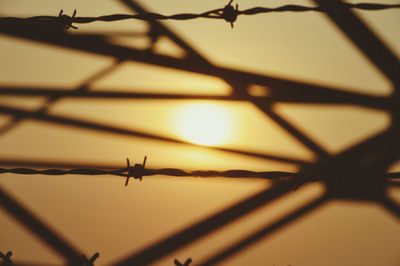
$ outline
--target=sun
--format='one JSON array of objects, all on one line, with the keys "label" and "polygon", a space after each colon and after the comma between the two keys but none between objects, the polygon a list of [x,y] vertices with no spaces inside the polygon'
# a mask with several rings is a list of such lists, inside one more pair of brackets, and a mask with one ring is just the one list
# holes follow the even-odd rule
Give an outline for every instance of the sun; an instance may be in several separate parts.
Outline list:
[{"label": "sun", "polygon": [[231,117],[227,108],[218,104],[208,103],[192,103],[184,107],[179,115],[178,126],[179,134],[186,140],[192,143],[207,146],[214,146],[223,144],[230,138],[232,130],[231,121]]}]

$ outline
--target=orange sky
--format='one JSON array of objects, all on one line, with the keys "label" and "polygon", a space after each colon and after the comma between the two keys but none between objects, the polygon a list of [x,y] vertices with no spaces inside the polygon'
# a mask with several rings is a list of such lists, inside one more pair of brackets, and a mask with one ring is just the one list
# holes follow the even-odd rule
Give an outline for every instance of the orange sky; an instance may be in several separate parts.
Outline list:
[{"label": "orange sky", "polygon": [[[180,178],[157,176],[145,178],[142,182],[131,182],[128,188],[123,187],[124,180],[118,177],[52,176],[29,176],[1,174],[0,185],[86,255],[101,252],[97,265],[109,265],[149,245],[272,185],[260,180],[243,180]],[[169,21],[165,23],[213,63],[230,68],[338,87],[351,91],[384,96],[391,94],[390,82],[321,14],[307,13],[275,13],[239,17],[233,30],[223,21],[201,19],[190,21]],[[334,200],[292,224],[262,239],[244,251],[224,261],[221,265],[400,265],[399,245],[400,235],[398,220],[377,204],[338,201]],[[203,147],[183,144],[174,144],[35,121],[27,119],[0,137],[0,159],[11,159],[78,164],[110,165],[124,167],[126,156],[138,164],[147,155],[149,168],[174,167],[189,169],[241,169],[275,171],[297,171],[298,165],[231,154]],[[242,101],[91,99],[69,99],[59,100],[49,110],[49,114],[89,120],[192,142],[195,129],[181,117],[196,105],[223,113],[222,119],[231,121],[222,139],[211,145],[290,157],[312,163],[316,156],[250,103]],[[1,57],[0,86],[14,85],[74,89],[84,80],[114,63],[114,58],[83,53],[0,35],[0,51]],[[353,106],[306,105],[279,103],[273,109],[298,127],[331,154],[339,153],[354,143],[384,130],[390,124],[390,117],[383,111]],[[93,83],[92,91],[115,90],[137,92],[228,95],[231,90],[228,84],[218,78],[132,62],[123,62],[112,72]],[[204,237],[158,261],[153,265],[173,265],[174,258],[192,257],[196,265],[217,252],[323,193],[324,188],[317,184],[309,184]],[[80,17],[129,12],[122,5],[112,1],[20,1],[2,0],[0,4],[1,16],[57,15],[61,8],[69,15],[76,8]],[[26,261],[60,266],[64,261],[0,208],[0,251],[13,250],[15,261]],[[399,9],[379,11],[355,11],[384,41],[400,58]],[[226,1],[205,0],[201,1],[174,0],[170,1],[139,1],[152,11],[167,14],[204,11],[224,6]],[[146,31],[145,23],[129,21],[80,25],[74,34],[96,31]],[[0,96],[0,105],[36,111],[45,102],[45,98]],[[313,5],[308,1],[261,1],[239,1],[240,10],[256,6],[277,6],[285,4]],[[180,57],[181,51],[165,38],[156,46],[157,53]],[[139,48],[146,46],[145,38],[115,38],[112,42]],[[201,113],[193,118],[199,124],[219,117],[210,115],[202,117]],[[0,127],[9,122],[9,116],[0,113]],[[399,190],[392,189],[391,195],[399,200]],[[397,163],[391,170],[400,169]]]}]

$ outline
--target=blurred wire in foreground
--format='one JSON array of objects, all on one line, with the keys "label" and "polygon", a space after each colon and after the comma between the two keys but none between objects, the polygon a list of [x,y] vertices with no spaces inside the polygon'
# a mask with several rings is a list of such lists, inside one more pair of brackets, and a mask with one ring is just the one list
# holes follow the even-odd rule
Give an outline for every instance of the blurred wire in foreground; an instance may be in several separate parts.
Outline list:
[{"label": "blurred wire in foreground", "polygon": [[93,17],[76,17],[76,9],[72,16],[63,14],[63,10],[61,10],[58,16],[37,16],[25,18],[11,17],[0,17],[0,25],[6,23],[10,23],[14,24],[19,23],[46,23],[51,22],[60,24],[66,29],[73,28],[78,29],[72,24],[75,23],[82,24],[100,21],[105,22],[109,22],[134,19],[139,20],[151,21],[158,20],[189,20],[201,18],[223,19],[233,25],[239,15],[252,15],[275,12],[320,12],[324,13],[331,12],[341,12],[350,9],[355,9],[372,11],[396,8],[400,8],[400,4],[354,3],[345,3],[337,4],[327,7],[313,7],[297,5],[285,5],[277,7],[267,8],[269,7],[256,7],[243,10],[239,10],[237,3],[234,9],[232,5],[233,0],[231,0],[225,7],[200,13],[183,13],[171,15],[165,15],[151,12],[138,14],[116,14]]}]

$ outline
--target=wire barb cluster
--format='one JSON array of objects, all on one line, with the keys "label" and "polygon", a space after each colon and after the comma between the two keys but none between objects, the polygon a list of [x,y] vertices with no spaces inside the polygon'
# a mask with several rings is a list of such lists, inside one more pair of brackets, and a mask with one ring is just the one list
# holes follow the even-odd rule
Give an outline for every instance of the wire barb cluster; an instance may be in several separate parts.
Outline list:
[{"label": "wire barb cluster", "polygon": [[232,28],[239,15],[252,15],[275,12],[320,12],[324,13],[331,12],[341,12],[350,9],[355,9],[372,11],[396,8],[400,8],[400,4],[357,3],[345,3],[328,7],[315,7],[296,5],[285,5],[277,7],[267,8],[269,7],[256,7],[243,10],[239,10],[238,5],[233,6],[232,4],[233,0],[231,0],[225,7],[200,13],[183,13],[171,15],[165,15],[151,12],[136,14],[116,14],[93,17],[76,17],[77,12],[75,9],[72,16],[63,14],[63,10],[60,11],[58,16],[37,16],[25,18],[11,17],[0,17],[0,25],[3,23],[56,23],[67,29],[71,28],[76,29],[78,28],[72,23],[82,24],[100,21],[105,22],[109,22],[134,19],[135,20],[153,21],[158,20],[189,20],[203,18],[222,19],[230,23]]}]

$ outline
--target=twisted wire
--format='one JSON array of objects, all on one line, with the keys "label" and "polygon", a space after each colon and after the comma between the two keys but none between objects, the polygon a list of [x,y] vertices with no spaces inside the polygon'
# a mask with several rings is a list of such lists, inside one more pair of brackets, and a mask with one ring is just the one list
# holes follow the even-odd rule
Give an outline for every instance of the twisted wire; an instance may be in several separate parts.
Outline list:
[{"label": "twisted wire", "polygon": [[170,15],[166,15],[152,12],[137,14],[116,14],[93,17],[75,17],[76,13],[76,9],[72,16],[64,15],[62,9],[58,16],[36,16],[24,18],[14,17],[0,17],[0,24],[13,23],[42,23],[53,22],[61,24],[65,28],[76,28],[73,23],[81,24],[97,22],[97,21],[106,22],[111,22],[125,20],[142,20],[146,21],[163,20],[189,20],[201,18],[216,19],[223,19],[231,23],[235,21],[239,15],[252,15],[275,12],[320,12],[324,13],[329,12],[339,12],[350,9],[356,9],[369,11],[373,11],[397,8],[400,8],[400,4],[388,4],[366,3],[344,3],[326,8],[328,7],[313,7],[297,5],[285,5],[271,8],[265,7],[256,7],[243,10],[238,10],[237,4],[235,9],[232,7],[232,0],[225,7],[200,13],[183,13]]},{"label": "twisted wire", "polygon": [[341,3],[343,4],[333,6],[329,8],[325,7],[312,7],[296,5],[286,5],[278,7],[273,8],[261,7],[256,7],[241,11],[237,11],[239,15],[253,15],[262,13],[277,12],[309,12],[311,11],[324,13],[331,12],[339,12],[344,11],[350,9],[355,9],[369,11],[385,10],[386,9],[400,8],[400,4],[387,4],[365,3],[354,3],[356,4],[348,3]]},{"label": "twisted wire", "polygon": [[[301,173],[281,171],[265,171],[233,170],[220,171],[214,170],[199,170],[189,171],[177,168],[168,168],[152,169],[132,167],[127,167],[111,170],[96,169],[88,168],[66,169],[44,169],[44,170],[29,168],[0,168],[0,174],[11,173],[11,174],[34,175],[38,174],[43,175],[87,175],[91,176],[102,175],[126,176],[128,175],[147,176],[160,175],[182,177],[215,177],[238,178],[251,178],[272,179],[286,178],[305,177],[305,175]],[[392,172],[383,174],[373,173],[366,174],[364,173],[351,173],[331,174],[347,178],[356,177],[369,178],[400,178],[400,172]]]}]

